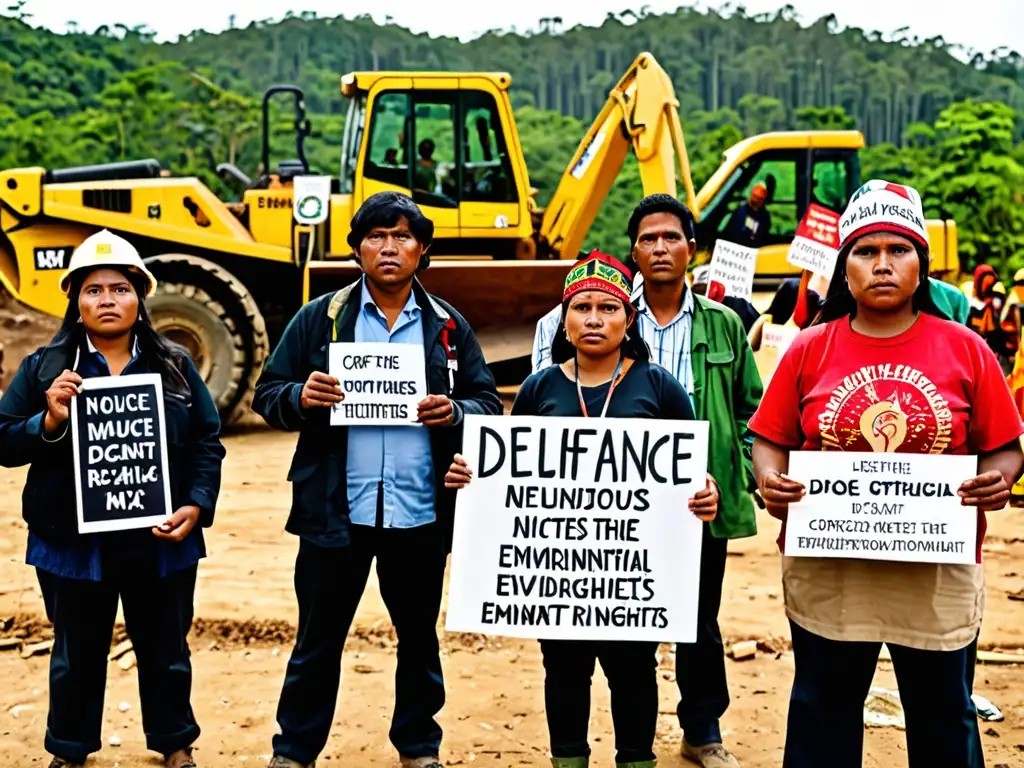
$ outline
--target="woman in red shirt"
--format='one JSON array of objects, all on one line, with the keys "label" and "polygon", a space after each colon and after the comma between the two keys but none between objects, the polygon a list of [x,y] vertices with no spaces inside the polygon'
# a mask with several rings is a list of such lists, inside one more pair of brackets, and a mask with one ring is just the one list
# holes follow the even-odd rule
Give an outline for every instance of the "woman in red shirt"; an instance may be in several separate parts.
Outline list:
[{"label": "woman in red shirt", "polygon": [[837,558],[783,557],[783,583],[795,658],[795,678],[791,696],[784,768],[860,768],[863,748],[863,708],[883,642],[889,647],[904,709],[910,767],[976,768],[984,765],[975,709],[970,697],[975,648],[984,604],[984,576],[980,560],[986,512],[1003,508],[1024,465],[1019,439],[1024,428],[995,355],[976,333],[945,318],[930,298],[928,279],[928,241],[920,199],[916,189],[874,180],[857,191],[840,222],[840,253],[818,324],[800,333],[786,352],[749,427],[755,436],[753,460],[760,491],[770,513],[785,522],[789,505],[804,498],[805,486],[785,476],[791,450],[978,455],[978,476],[963,483],[958,490],[963,506],[978,508],[977,563],[962,565]]}]

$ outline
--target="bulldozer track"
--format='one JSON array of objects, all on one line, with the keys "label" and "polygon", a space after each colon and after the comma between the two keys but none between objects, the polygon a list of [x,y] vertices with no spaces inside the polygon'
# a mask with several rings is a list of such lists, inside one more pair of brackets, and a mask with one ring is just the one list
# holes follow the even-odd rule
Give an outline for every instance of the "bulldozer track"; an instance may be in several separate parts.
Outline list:
[{"label": "bulldozer track", "polygon": [[243,283],[224,268],[200,257],[182,254],[164,254],[146,260],[161,281],[156,295],[180,296],[204,306],[220,320],[228,330],[233,343],[231,380],[223,392],[214,393],[225,426],[237,423],[249,412],[253,400],[255,383],[269,354],[269,338],[263,314]]}]

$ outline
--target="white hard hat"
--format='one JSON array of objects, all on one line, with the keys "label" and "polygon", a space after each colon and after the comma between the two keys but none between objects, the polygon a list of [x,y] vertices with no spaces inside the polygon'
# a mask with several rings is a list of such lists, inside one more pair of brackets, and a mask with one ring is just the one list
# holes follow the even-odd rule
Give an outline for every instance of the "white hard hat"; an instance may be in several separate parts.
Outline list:
[{"label": "white hard hat", "polygon": [[144,298],[151,296],[155,291],[157,282],[154,276],[146,267],[137,249],[126,239],[104,229],[86,238],[73,253],[68,267],[61,276],[60,286],[65,295],[69,293],[72,273],[84,269],[97,269],[107,267],[126,267],[144,277],[148,281]]}]

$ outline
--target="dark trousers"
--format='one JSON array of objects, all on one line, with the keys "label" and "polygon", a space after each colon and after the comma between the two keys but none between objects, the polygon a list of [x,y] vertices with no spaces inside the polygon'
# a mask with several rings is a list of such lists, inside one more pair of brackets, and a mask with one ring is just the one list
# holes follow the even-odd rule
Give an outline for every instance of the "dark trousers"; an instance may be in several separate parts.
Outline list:
[{"label": "dark trousers", "polygon": [[654,760],[653,745],[658,717],[657,643],[637,642],[540,640],[545,672],[545,704],[552,754],[556,759],[589,756],[588,728],[591,712],[591,686],[596,660],[600,662],[609,685],[611,696],[611,709],[618,763]]},{"label": "dark trousers", "polygon": [[[796,669],[789,710],[784,768],[860,768],[862,761],[864,725],[862,710],[874,675],[881,643],[832,641],[810,632],[790,621]],[[954,652],[926,651],[889,644],[890,651],[906,722],[906,741],[910,768],[983,768],[984,762],[975,708],[970,697],[968,665],[973,659],[975,643]]]},{"label": "dark trousers", "polygon": [[709,524],[703,525],[696,642],[676,645],[676,676],[681,698],[677,708],[677,714],[686,739],[692,746],[721,742],[720,719],[730,704],[726,674],[723,642],[718,621],[726,565],[728,540],[712,537]]},{"label": "dark trousers", "polygon": [[136,656],[143,726],[148,748],[165,756],[194,744],[200,733],[190,703],[192,672],[187,636],[193,619],[193,601],[198,567],[194,566],[164,578],[140,574],[137,568],[104,562],[104,580],[98,582],[61,577],[36,569],[48,617],[54,627],[54,645],[50,662],[49,703],[45,747],[49,753],[73,763],[84,763],[89,755],[100,750],[106,678],[113,628],[120,596],[127,630]]},{"label": "dark trousers", "polygon": [[280,733],[273,738],[274,753],[304,764],[315,761],[327,743],[338,698],[342,651],[375,557],[381,595],[398,636],[395,704],[389,738],[401,755],[413,758],[438,755],[443,730],[434,718],[446,701],[436,626],[440,609],[446,559],[440,527],[436,524],[410,529],[388,529],[352,525],[350,546],[339,548],[321,548],[303,539],[295,565],[295,588],[299,606],[298,637],[288,665],[277,715]]}]

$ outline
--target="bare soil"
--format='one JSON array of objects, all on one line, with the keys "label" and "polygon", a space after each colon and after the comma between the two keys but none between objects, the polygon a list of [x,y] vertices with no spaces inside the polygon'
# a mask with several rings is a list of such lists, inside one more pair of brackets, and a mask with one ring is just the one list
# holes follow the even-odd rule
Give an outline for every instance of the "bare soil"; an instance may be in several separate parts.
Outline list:
[{"label": "bare soil", "polygon": [[[195,675],[193,702],[203,732],[195,755],[203,767],[262,765],[269,757],[277,701],[297,618],[292,583],[296,539],[283,531],[290,491],[285,477],[295,438],[249,425],[226,438],[228,453],[217,523],[208,533],[209,558],[200,565],[192,646]],[[549,766],[543,703],[543,672],[536,642],[443,633],[443,616],[440,624],[449,699],[440,717],[446,735],[441,755],[446,765]],[[731,545],[720,623],[729,642],[755,638],[762,649],[753,661],[727,662],[732,704],[723,721],[726,740],[744,768],[767,768],[781,764],[788,696],[793,674],[775,543],[778,523],[763,515],[760,535]],[[979,666],[975,689],[1003,709],[1005,722],[981,724],[988,766],[1024,766],[1024,603],[1020,599],[1024,570],[1024,510],[1010,509],[993,515],[985,549],[988,601],[981,646],[1021,653],[1021,664]],[[399,765],[387,738],[392,702],[396,639],[372,576],[347,645],[335,727],[320,764],[374,768]],[[24,469],[0,471],[0,618],[0,638],[20,637],[28,643],[50,635],[33,570],[24,565],[25,528],[20,516]],[[43,744],[47,707],[47,655],[22,658],[18,647],[0,652],[0,753],[10,766],[46,766]],[[110,662],[103,749],[89,765],[134,768],[160,765],[156,755],[145,751],[135,673]],[[24,353],[51,337],[57,323],[0,302],[0,340],[6,347],[6,384]],[[661,709],[657,748],[662,768],[691,765],[678,756],[681,735],[673,713],[678,699],[671,648],[661,649]],[[893,728],[868,728],[864,766],[895,768],[907,765],[903,732]],[[606,686],[598,671],[591,731],[595,765],[613,765],[613,739]],[[895,689],[891,665],[880,661],[875,684]]]}]

